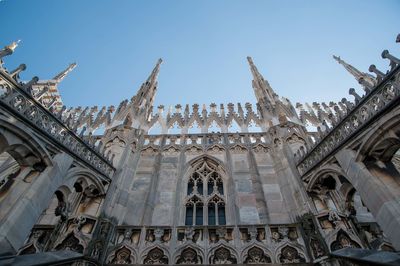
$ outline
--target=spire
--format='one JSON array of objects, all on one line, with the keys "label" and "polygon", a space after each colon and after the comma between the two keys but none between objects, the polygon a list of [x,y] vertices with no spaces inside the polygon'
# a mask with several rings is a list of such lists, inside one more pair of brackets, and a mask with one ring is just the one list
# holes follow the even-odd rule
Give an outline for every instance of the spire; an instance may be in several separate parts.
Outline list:
[{"label": "spire", "polygon": [[147,80],[147,82],[152,83],[156,82],[156,80],[158,76],[160,70],[160,66],[162,62],[162,60],[163,59],[159,58],[152,72]]},{"label": "spire", "polygon": [[156,65],[148,78],[145,83],[142,84],[141,87],[136,95],[133,100],[134,104],[138,107],[143,107],[146,105],[150,108],[153,104],[157,87],[158,84],[157,79],[160,70],[160,66],[162,62],[161,58],[157,61]]},{"label": "spire", "polygon": [[347,70],[359,83],[363,82],[367,82],[371,87],[375,85],[375,78],[371,75],[360,71],[351,65],[347,63],[338,56],[333,55],[333,58]]},{"label": "spire", "polygon": [[275,105],[275,101],[276,95],[272,88],[268,82],[268,81],[264,80],[263,76],[260,74],[251,57],[247,57],[247,58],[253,77],[252,85],[258,102],[270,105]]},{"label": "spire", "polygon": [[70,64],[65,70],[64,70],[55,76],[55,77],[52,79],[56,81],[56,83],[60,83],[72,70],[78,65],[75,63]]}]

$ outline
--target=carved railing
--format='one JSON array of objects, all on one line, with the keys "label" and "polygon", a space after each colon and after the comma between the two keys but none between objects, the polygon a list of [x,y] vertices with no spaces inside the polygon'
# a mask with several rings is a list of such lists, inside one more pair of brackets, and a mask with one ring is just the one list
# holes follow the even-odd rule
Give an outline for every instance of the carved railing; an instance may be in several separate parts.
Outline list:
[{"label": "carved railing", "polygon": [[115,169],[110,160],[101,154],[93,142],[84,140],[73,131],[65,125],[63,121],[35,100],[31,93],[31,87],[37,80],[37,78],[26,84],[19,83],[8,73],[0,69],[0,106],[6,109],[38,131],[48,137],[49,140],[56,144],[80,162],[99,173],[108,180],[110,178]]},{"label": "carved railing", "polygon": [[176,135],[145,135],[142,151],[157,152],[159,151],[175,153],[181,151],[186,151],[190,154],[197,153],[208,152],[212,153],[227,150],[233,150],[236,152],[244,152],[247,150],[252,150],[256,153],[267,152],[274,147],[276,147],[285,142],[290,144],[295,143],[299,143],[303,147],[306,142],[304,138],[304,134],[300,131],[298,125],[291,122],[287,122],[284,127],[279,127],[280,132],[276,132],[277,127],[271,127],[267,132],[259,133],[219,133]]},{"label": "carved railing", "polygon": [[379,118],[384,113],[392,107],[399,104],[400,96],[400,66],[397,64],[388,74],[384,74],[373,67],[369,69],[377,74],[378,83],[370,92],[356,100],[356,104],[344,114],[336,124],[326,132],[326,134],[309,149],[309,152],[299,159],[297,165],[299,172],[303,175],[321,163],[324,159],[333,154],[341,147],[345,144],[352,138]]},{"label": "carved railing", "polygon": [[117,246],[123,243],[130,246],[138,248],[158,243],[167,247],[174,243],[172,246],[188,243],[195,243],[200,246],[204,245],[209,247],[221,243],[228,243],[235,245],[245,246],[250,243],[258,243],[271,246],[276,246],[283,242],[292,243],[296,243],[303,245],[302,235],[299,224],[279,225],[266,225],[261,224],[257,225],[242,225],[196,226],[180,226],[176,227],[164,226],[148,226],[144,227],[138,226],[117,226],[115,233],[112,238],[110,244]]},{"label": "carved railing", "polygon": [[[209,264],[234,264],[294,263],[304,263],[309,260],[299,224],[289,225],[269,225],[205,226],[161,227],[153,226],[148,227],[118,226],[109,244],[107,258],[105,263],[120,264],[135,262],[139,264],[152,258],[154,251],[166,260],[155,264]],[[128,254],[124,257],[130,260],[115,260],[123,253]],[[191,257],[187,252],[197,255]]]}]

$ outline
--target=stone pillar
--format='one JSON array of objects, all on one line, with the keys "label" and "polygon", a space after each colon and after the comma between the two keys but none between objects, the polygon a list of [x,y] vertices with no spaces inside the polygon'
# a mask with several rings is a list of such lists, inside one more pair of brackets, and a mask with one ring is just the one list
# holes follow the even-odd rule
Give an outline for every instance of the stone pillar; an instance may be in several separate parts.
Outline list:
[{"label": "stone pillar", "polygon": [[1,224],[3,220],[7,218],[8,214],[9,211],[13,209],[15,203],[19,200],[21,196],[23,197],[25,191],[31,184],[23,181],[26,176],[32,171],[32,167],[23,167],[25,168],[21,168],[21,171],[16,178],[15,178],[13,183],[0,203],[0,224]]},{"label": "stone pillar", "polygon": [[0,226],[0,255],[8,255],[15,254],[17,250],[21,247],[28,236],[32,228],[35,224],[43,211],[43,210],[47,208],[54,193],[62,183],[64,177],[67,173],[73,161],[73,159],[68,155],[63,153],[61,154],[57,154],[53,159],[53,165],[46,168],[36,179],[26,191],[23,198],[18,201],[2,222]]},{"label": "stone pillar", "polygon": [[364,163],[356,161],[356,153],[352,150],[340,150],[335,156],[341,166],[346,174],[347,178],[358,192],[367,208],[369,209],[384,232],[389,238],[396,249],[400,251],[400,197],[393,194],[380,179],[373,175],[371,173],[364,164]]}]

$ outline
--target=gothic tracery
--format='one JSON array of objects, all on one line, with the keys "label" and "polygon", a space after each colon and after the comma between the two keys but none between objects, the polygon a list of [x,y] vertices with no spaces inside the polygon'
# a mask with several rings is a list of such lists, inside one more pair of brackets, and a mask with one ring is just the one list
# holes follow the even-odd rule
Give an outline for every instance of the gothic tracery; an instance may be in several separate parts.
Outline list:
[{"label": "gothic tracery", "polygon": [[188,181],[187,187],[186,208],[186,214],[185,225],[202,225],[204,221],[204,216],[207,216],[207,225],[222,225],[226,224],[225,202],[224,191],[224,185],[221,176],[218,172],[216,166],[206,160],[196,166]]},{"label": "gothic tracery", "polygon": [[164,251],[157,247],[155,247],[149,251],[143,262],[143,264],[159,265],[168,264],[168,259],[166,255],[165,256]]},{"label": "gothic tracery", "polygon": [[176,263],[177,264],[191,265],[192,264],[200,264],[202,263],[202,259],[201,258],[193,248],[187,247],[189,248],[185,248],[181,253],[179,258]]},{"label": "gothic tracery", "polygon": [[271,258],[265,254],[263,250],[261,248],[257,247],[253,247],[248,250],[247,257],[244,261],[245,264],[256,264],[271,263]]}]

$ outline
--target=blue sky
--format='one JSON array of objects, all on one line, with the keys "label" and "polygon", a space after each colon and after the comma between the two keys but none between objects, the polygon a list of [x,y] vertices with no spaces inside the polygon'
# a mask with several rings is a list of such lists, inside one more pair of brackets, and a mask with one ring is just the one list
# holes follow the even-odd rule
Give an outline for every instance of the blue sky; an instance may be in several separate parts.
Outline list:
[{"label": "blue sky", "polygon": [[155,104],[169,105],[201,103],[256,102],[251,86],[251,76],[245,56],[250,55],[260,71],[279,95],[287,97],[293,102],[336,101],[347,95],[348,88],[360,86],[332,58],[332,53],[340,56],[365,72],[373,62],[382,70],[388,69],[388,61],[380,58],[382,50],[387,49],[400,58],[400,45],[395,43],[395,37],[400,31],[400,0],[324,1],[254,1],[226,1],[220,0],[186,1],[70,0],[66,1],[42,0],[31,1],[15,0],[2,0],[0,4],[0,45],[4,46],[17,39],[23,40],[15,54],[5,59],[7,68],[12,69],[24,62],[28,67],[21,77],[28,79],[36,75],[43,79],[50,78],[63,69],[71,62],[77,62],[78,66],[59,86],[64,102],[68,106],[104,105],[117,104],[123,99],[132,97],[149,74],[160,56],[164,60],[159,77],[159,86]]}]

